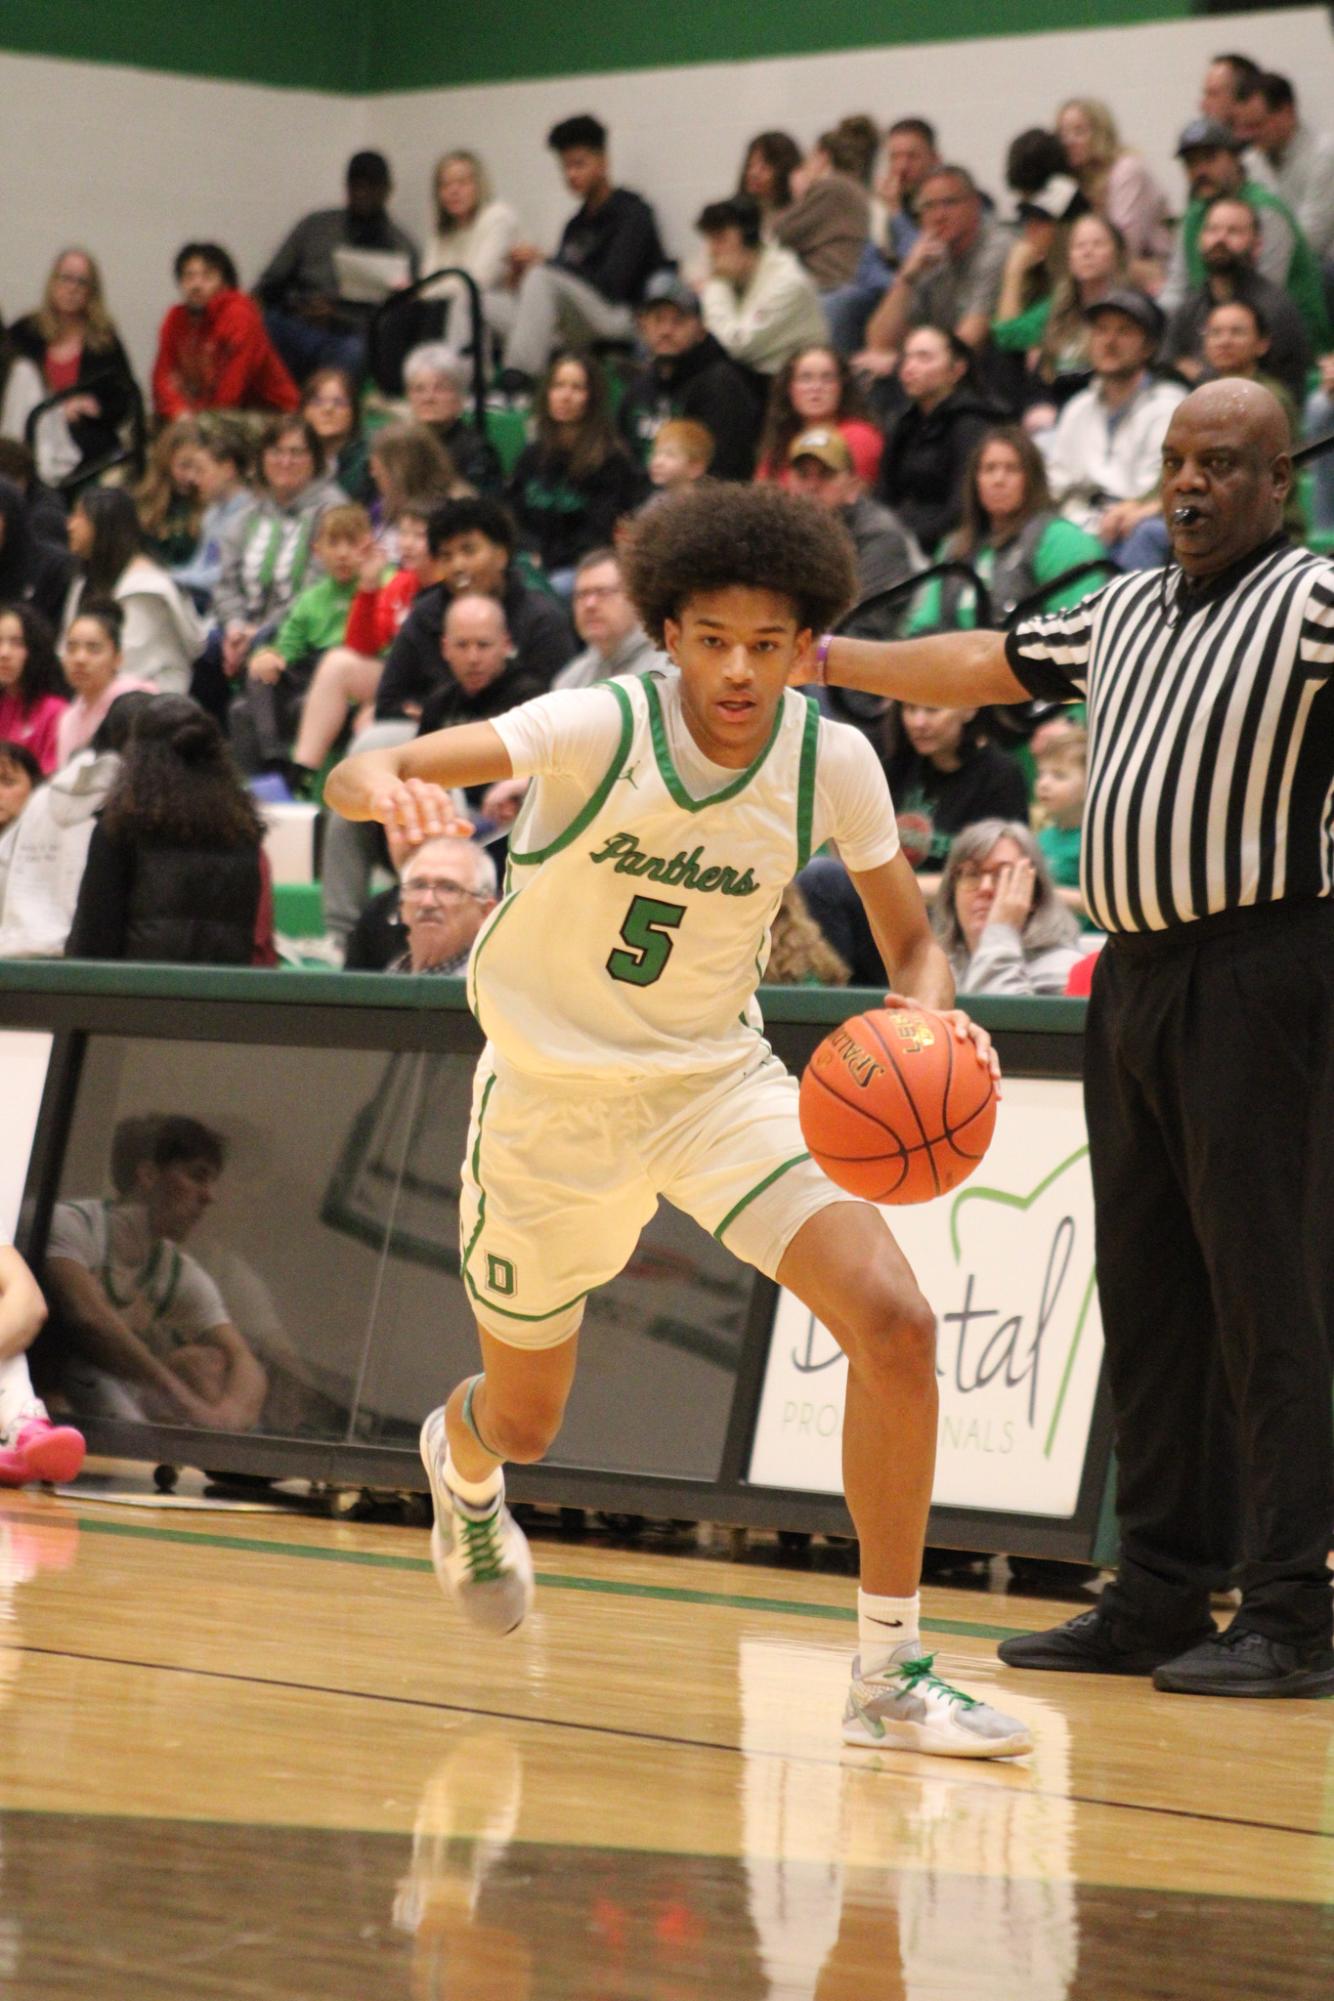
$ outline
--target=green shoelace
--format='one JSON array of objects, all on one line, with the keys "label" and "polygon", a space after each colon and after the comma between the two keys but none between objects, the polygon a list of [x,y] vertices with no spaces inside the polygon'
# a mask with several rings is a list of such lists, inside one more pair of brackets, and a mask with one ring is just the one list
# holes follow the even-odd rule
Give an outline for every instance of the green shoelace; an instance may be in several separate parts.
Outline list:
[{"label": "green shoelace", "polygon": [[470,1579],[476,1583],[497,1581],[503,1576],[502,1549],[498,1533],[500,1514],[498,1510],[480,1519],[455,1511],[455,1519],[461,1533]]},{"label": "green shoelace", "polygon": [[949,1685],[934,1673],[934,1655],[930,1654],[905,1662],[893,1664],[893,1670],[902,1681],[907,1692],[915,1692],[920,1683],[926,1683],[950,1700],[966,1709],[979,1706],[979,1699],[971,1697]]}]

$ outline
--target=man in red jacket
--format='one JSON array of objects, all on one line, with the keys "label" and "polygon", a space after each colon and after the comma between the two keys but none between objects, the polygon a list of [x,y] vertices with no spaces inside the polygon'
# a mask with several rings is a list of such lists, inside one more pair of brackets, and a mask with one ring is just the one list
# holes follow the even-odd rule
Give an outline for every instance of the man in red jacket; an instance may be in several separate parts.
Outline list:
[{"label": "man in red jacket", "polygon": [[235,266],[227,251],[213,242],[190,242],[178,252],[173,266],[182,301],[164,316],[153,373],[153,400],[157,416],[168,421],[213,409],[289,411],[299,407],[299,391],[270,341],[258,305],[240,290]]}]

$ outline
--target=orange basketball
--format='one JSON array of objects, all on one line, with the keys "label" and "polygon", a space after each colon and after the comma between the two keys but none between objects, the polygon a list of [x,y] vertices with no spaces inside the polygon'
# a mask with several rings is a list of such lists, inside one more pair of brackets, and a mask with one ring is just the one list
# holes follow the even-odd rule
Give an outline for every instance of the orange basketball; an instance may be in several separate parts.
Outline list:
[{"label": "orange basketball", "polygon": [[852,1018],[829,1034],[810,1058],[800,1085],[800,1122],[812,1156],[834,1182],[852,1194],[877,1203],[908,1204],[922,1202],[953,1189],[969,1175],[985,1153],[995,1129],[996,1099],[991,1071],[971,1041],[960,1041],[940,1015],[925,1009],[871,1011]]}]

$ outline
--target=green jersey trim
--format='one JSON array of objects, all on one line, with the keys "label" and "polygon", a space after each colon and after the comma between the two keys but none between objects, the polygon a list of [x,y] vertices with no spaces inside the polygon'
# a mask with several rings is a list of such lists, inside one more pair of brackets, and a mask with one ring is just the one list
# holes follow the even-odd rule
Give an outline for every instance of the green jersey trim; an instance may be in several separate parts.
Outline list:
[{"label": "green jersey trim", "polygon": [[725,1232],[747,1206],[794,1166],[811,1159],[810,1151],[803,1151],[780,1164],[741,1198],[714,1229],[712,1233],[717,1240],[722,1241]]},{"label": "green jersey trim", "polygon": [[472,1154],[471,1170],[479,1192],[477,1220],[461,1260],[461,1272],[468,1290],[474,1302],[487,1311],[508,1319],[525,1322],[536,1322],[551,1318],[567,1311],[587,1295],[587,1290],[560,1306],[541,1314],[522,1314],[499,1306],[479,1292],[467,1268],[485,1225],[486,1215],[486,1195],[480,1172],[480,1151],[485,1118],[490,1096],[496,1082],[494,1071],[486,1082],[478,1112],[477,1131]]},{"label": "green jersey trim", "polygon": [[633,736],[634,720],[631,703],[627,691],[613,681],[605,684],[606,689],[615,699],[621,711],[621,729],[617,748],[605,774],[594,793],[564,831],[542,849],[522,853],[511,848],[509,859],[515,866],[537,866],[563,850],[582,834],[601,811],[624,766]]},{"label": "green jersey trim", "polygon": [[807,713],[804,723],[799,768],[797,821],[798,852],[797,865],[798,871],[805,868],[811,857],[816,771],[820,722],[820,713],[815,703],[807,698]]},{"label": "green jersey trim", "polygon": [[778,736],[785,713],[785,700],[780,700],[769,739],[754,761],[730,784],[705,799],[697,800],[686,789],[672,761],[659,695],[651,677],[642,680],[648,705],[651,737],[657,767],[672,799],[683,810],[695,813],[733,798],[751,782],[765,762]]}]

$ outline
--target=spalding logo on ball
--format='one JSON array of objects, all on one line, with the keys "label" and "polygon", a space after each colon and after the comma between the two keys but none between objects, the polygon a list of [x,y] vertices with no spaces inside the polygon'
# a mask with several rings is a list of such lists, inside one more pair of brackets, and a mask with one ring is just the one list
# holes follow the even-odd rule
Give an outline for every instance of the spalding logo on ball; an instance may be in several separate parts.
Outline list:
[{"label": "spalding logo on ball", "polygon": [[800,1087],[800,1123],[811,1154],[823,1171],[846,1192],[877,1203],[909,1204],[926,1201],[959,1185],[982,1159],[994,1133],[997,1099],[990,1067],[971,1040],[960,1040],[942,1017],[926,1009],[874,1010],[850,1019],[825,1038],[808,1062]]}]

